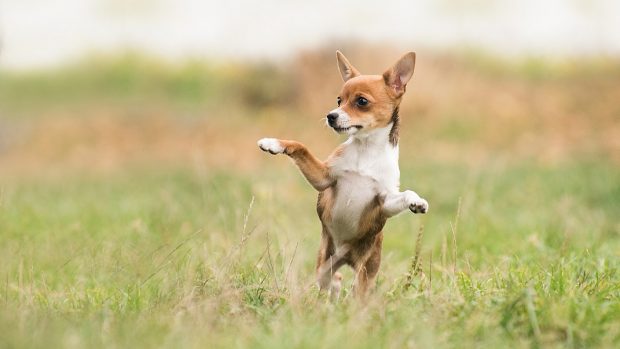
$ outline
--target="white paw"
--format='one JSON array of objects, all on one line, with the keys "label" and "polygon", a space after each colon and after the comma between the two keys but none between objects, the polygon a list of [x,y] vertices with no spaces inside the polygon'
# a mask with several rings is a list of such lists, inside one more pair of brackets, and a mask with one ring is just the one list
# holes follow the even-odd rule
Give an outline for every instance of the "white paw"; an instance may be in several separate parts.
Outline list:
[{"label": "white paw", "polygon": [[264,151],[268,152],[272,154],[278,154],[283,153],[285,149],[284,148],[278,140],[274,138],[262,138],[264,139],[260,139],[257,143],[260,148]]},{"label": "white paw", "polygon": [[337,272],[335,272],[332,279],[329,292],[330,296],[330,300],[333,302],[338,301],[339,299],[342,286],[342,280],[343,278],[341,273]]},{"label": "white paw", "polygon": [[406,191],[406,198],[408,205],[409,209],[414,213],[423,213],[421,214],[427,213],[429,209],[429,205],[427,201],[424,199],[420,197],[414,192],[410,191]]}]

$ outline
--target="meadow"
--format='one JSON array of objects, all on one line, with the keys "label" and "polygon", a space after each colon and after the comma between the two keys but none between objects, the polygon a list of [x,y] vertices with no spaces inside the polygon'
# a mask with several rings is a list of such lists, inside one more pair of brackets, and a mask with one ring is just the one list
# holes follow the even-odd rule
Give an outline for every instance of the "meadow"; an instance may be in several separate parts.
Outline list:
[{"label": "meadow", "polygon": [[[24,73],[0,71],[0,348],[83,347],[287,348],[612,348],[620,346],[620,95],[618,59],[607,58],[506,60],[469,52],[418,52],[417,69],[402,106],[401,157],[401,188],[415,190],[430,202],[428,215],[404,213],[390,220],[385,229],[383,261],[375,291],[363,305],[351,295],[352,272],[344,271],[344,299],[332,305],[314,284],[314,266],[321,228],[315,212],[316,194],[287,159],[259,152],[255,140],[265,136],[299,139],[324,158],[342,139],[324,126],[321,118],[332,108],[341,85],[332,48],[305,52],[285,62],[225,62],[198,60],[181,63],[163,62],[134,53],[113,57],[95,57],[54,69]],[[372,47],[365,50],[344,48],[351,61],[364,72],[379,73],[400,55],[396,49]]]}]

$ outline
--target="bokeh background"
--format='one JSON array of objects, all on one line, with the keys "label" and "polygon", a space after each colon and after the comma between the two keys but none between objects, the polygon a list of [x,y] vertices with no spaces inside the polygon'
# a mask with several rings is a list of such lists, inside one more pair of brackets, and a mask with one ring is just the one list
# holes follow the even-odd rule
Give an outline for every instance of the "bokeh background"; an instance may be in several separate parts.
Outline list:
[{"label": "bokeh background", "polygon": [[[620,229],[620,2],[612,0],[487,1],[354,1],[42,0],[5,0],[0,3],[0,298],[0,346],[124,347],[128,346],[243,347],[377,347],[548,346],[555,347],[613,347],[620,339],[619,265]],[[417,51],[416,70],[402,105],[401,164],[403,189],[413,189],[429,200],[432,212],[424,217],[403,214],[388,223],[379,288],[369,308],[359,310],[354,302],[341,305],[339,317],[319,305],[311,286],[320,226],[314,212],[315,194],[287,159],[259,152],[255,141],[266,136],[301,140],[322,159],[343,139],[324,126],[323,116],[333,108],[341,85],[334,50],[340,49],[362,73],[381,73],[406,51]],[[425,265],[419,273],[410,267],[417,232],[425,226],[419,256]],[[401,286],[414,273],[414,282]]]},{"label": "bokeh background", "polygon": [[417,70],[402,112],[409,135],[402,141],[423,144],[416,151],[417,160],[428,157],[471,162],[490,156],[508,156],[550,163],[580,156],[618,160],[618,56],[620,52],[619,4],[614,1],[491,1],[341,2],[319,1],[308,4],[270,0],[258,3],[247,1],[146,1],[5,0],[0,15],[2,37],[1,70],[2,170],[45,172],[79,167],[82,171],[123,170],[129,163],[148,162],[192,166],[199,162],[213,166],[255,166],[261,159],[250,146],[259,135],[270,134],[300,138],[324,156],[337,139],[321,126],[320,118],[333,106],[340,84],[333,57],[335,49],[341,49],[366,73],[380,73],[406,50],[418,51]]}]

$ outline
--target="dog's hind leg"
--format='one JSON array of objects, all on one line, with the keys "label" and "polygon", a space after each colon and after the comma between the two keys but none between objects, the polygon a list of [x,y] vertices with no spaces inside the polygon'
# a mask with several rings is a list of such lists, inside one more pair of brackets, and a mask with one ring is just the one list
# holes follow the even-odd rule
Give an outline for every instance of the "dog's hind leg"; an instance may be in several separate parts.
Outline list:
[{"label": "dog's hind leg", "polygon": [[359,298],[363,299],[367,296],[368,292],[374,288],[378,271],[381,263],[381,250],[383,237],[383,233],[379,232],[374,238],[366,253],[362,253],[364,257],[354,260],[353,267],[356,272],[356,276],[354,289],[355,295]]},{"label": "dog's hind leg", "polygon": [[345,264],[346,264],[345,257],[348,251],[348,247],[341,248],[336,250],[332,240],[325,228],[324,229],[322,235],[320,248],[317,259],[317,265],[316,269],[318,286],[321,291],[328,291],[332,300],[336,300],[338,299],[342,284],[342,275],[337,270]]}]

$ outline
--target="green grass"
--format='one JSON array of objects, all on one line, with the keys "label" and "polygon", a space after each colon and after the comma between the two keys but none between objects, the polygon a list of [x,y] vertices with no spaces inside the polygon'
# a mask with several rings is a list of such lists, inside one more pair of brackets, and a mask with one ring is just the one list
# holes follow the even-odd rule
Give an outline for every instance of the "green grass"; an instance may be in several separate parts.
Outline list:
[{"label": "green grass", "polygon": [[[620,348],[620,171],[617,154],[617,66],[612,59],[551,60],[531,59],[513,62],[479,54],[452,56],[421,55],[419,78],[402,106],[401,188],[415,190],[431,202],[429,215],[401,214],[386,225],[382,264],[375,293],[362,305],[350,295],[353,272],[346,270],[344,300],[332,305],[314,286],[314,266],[321,228],[315,212],[316,194],[289,161],[271,157],[255,149],[253,139],[268,135],[292,137],[312,144],[319,156],[337,142],[324,134],[319,117],[333,106],[339,83],[331,52],[308,53],[286,64],[188,62],[175,65],[135,54],[114,58],[95,58],[54,70],[28,73],[0,73],[0,348],[98,347],[279,348]],[[420,227],[424,227],[417,272],[411,268]],[[234,153],[221,145],[235,143]]]},{"label": "green grass", "polygon": [[[408,164],[403,168],[402,187],[415,189],[429,200],[432,209],[426,217],[403,214],[391,220],[386,227],[383,263],[376,291],[363,306],[350,297],[331,305],[313,286],[315,255],[319,238],[319,224],[314,212],[315,194],[291,165],[253,173],[154,168],[133,169],[107,176],[71,174],[63,177],[5,179],[0,187],[0,347],[98,347],[375,348],[386,347],[403,348],[530,347],[569,348],[618,347],[620,340],[620,173],[614,165],[595,161],[549,166],[522,163],[494,164],[478,168],[437,163]],[[407,288],[406,282],[417,233],[422,223],[421,271]],[[353,274],[344,273],[348,291]],[[265,166],[276,160],[265,157]]]}]

